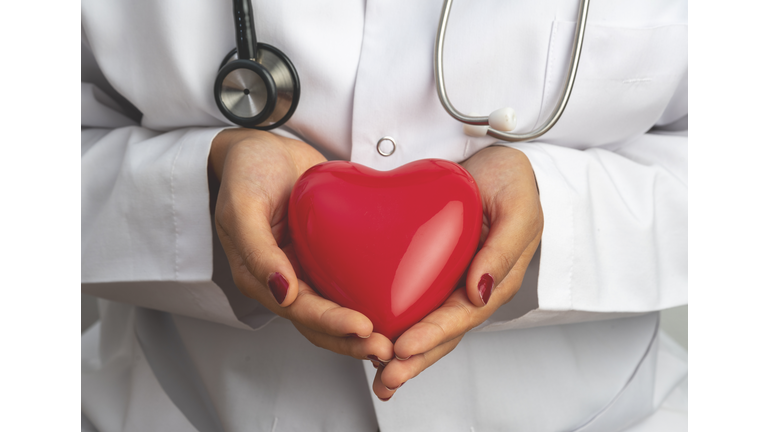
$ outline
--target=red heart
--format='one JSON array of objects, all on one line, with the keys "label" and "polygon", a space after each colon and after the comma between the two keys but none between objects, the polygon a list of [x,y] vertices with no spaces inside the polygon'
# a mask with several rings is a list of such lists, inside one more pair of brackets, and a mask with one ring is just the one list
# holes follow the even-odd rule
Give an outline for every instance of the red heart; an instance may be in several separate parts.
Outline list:
[{"label": "red heart", "polygon": [[482,225],[482,205],[479,190],[472,176],[460,166],[450,161],[435,159],[426,159],[410,163],[391,171],[381,172],[352,162],[334,161],[319,164],[306,171],[295,184],[289,203],[289,225],[296,254],[309,284],[325,297],[341,305],[361,312],[373,322],[374,330],[394,340],[406,330],[442,304],[452,292],[476,252]]}]

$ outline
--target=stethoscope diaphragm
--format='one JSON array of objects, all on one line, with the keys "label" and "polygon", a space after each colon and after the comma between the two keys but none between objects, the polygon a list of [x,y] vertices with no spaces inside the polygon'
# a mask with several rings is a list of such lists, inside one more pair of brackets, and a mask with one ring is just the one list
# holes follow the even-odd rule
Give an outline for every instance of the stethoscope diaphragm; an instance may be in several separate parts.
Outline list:
[{"label": "stethoscope diaphragm", "polygon": [[258,43],[255,59],[237,59],[237,49],[232,50],[223,61],[214,85],[214,95],[217,105],[224,116],[235,124],[246,127],[266,130],[281,126],[291,117],[297,106],[300,96],[300,81],[295,68],[285,54],[271,45]]}]

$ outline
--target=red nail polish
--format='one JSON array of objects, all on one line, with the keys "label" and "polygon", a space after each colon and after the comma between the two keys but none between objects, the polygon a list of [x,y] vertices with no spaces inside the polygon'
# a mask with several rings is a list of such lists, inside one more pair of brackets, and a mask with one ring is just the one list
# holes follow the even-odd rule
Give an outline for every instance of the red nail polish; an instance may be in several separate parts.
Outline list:
[{"label": "red nail polish", "polygon": [[383,402],[385,402],[391,399],[391,395],[389,398],[378,398]]},{"label": "red nail polish", "polygon": [[478,291],[481,298],[484,304],[487,304],[494,288],[494,279],[489,273],[485,273],[480,279],[478,286]]},{"label": "red nail polish", "polygon": [[288,290],[289,284],[282,274],[276,272],[269,275],[268,280],[268,285],[276,301],[280,304],[284,301]]}]

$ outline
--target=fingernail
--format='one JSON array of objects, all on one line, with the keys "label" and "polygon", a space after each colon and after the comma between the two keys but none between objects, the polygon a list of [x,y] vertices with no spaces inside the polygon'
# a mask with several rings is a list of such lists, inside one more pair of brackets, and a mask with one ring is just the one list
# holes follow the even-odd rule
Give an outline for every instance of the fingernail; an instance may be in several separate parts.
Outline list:
[{"label": "fingernail", "polygon": [[354,333],[349,333],[345,336],[351,337],[354,336],[359,338],[366,339],[370,337],[371,335],[372,334],[365,335],[367,336],[362,336],[358,334]]},{"label": "fingernail", "polygon": [[386,366],[391,360],[382,360],[377,357],[378,356],[372,355],[368,355],[367,357],[369,360],[381,363],[382,366]]},{"label": "fingernail", "polygon": [[387,398],[378,398],[383,402],[385,402],[390,400],[392,396],[391,396]]},{"label": "fingernail", "polygon": [[373,361],[371,362],[373,363],[371,363],[374,368],[377,369],[378,369],[379,366],[377,362]]},{"label": "fingernail", "polygon": [[400,358],[400,357],[396,355],[397,356],[395,356],[397,360],[403,361],[408,360],[411,356],[406,357],[404,358]]},{"label": "fingernail", "polygon": [[485,273],[481,278],[478,284],[478,291],[481,298],[484,304],[487,304],[494,288],[494,279],[489,273]]},{"label": "fingernail", "polygon": [[269,275],[268,280],[268,285],[276,301],[280,304],[284,301],[288,290],[289,284],[282,274],[276,272]]},{"label": "fingernail", "polygon": [[401,384],[393,388],[389,388],[389,387],[385,385],[385,388],[390,391],[394,391],[400,388],[405,383],[401,383]]}]

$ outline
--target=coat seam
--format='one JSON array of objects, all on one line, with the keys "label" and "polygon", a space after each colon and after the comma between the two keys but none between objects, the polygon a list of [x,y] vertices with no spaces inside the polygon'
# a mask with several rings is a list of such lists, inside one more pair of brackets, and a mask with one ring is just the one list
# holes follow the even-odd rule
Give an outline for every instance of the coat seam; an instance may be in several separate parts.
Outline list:
[{"label": "coat seam", "polygon": [[179,264],[179,238],[178,219],[176,209],[175,190],[174,185],[175,169],[183,147],[185,139],[182,139],[172,163],[170,174],[170,185],[171,207],[172,217],[174,229],[174,280],[178,282]]}]

